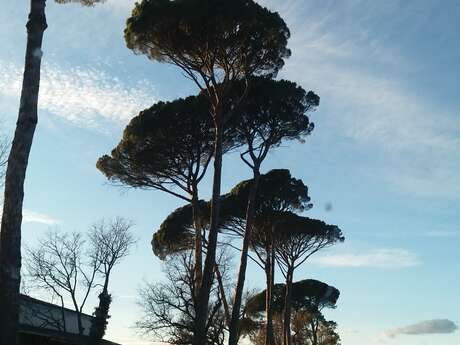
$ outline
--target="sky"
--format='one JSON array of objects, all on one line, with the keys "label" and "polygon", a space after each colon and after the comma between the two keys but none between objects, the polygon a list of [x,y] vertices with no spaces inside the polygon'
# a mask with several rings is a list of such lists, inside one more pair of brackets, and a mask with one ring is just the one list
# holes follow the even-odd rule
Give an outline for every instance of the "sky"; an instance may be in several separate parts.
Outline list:
[{"label": "sky", "polygon": [[[346,238],[344,243],[317,254],[296,272],[295,279],[315,278],[339,288],[341,293],[337,308],[324,313],[338,323],[343,345],[460,345],[459,316],[460,262],[460,150],[459,45],[460,2],[427,0],[413,1],[307,0],[264,0],[258,2],[283,16],[291,31],[289,43],[292,54],[278,77],[294,81],[322,97],[320,107],[310,117],[317,127],[304,143],[289,143],[270,154],[262,169],[286,168],[308,185],[314,207],[306,215],[340,226]],[[124,23],[134,5],[132,0],[110,0],[90,9],[75,4],[59,5],[49,0],[46,10],[49,26],[44,35],[42,76],[39,103],[39,117],[26,178],[23,220],[23,244],[31,246],[50,229],[62,231],[84,231],[99,219],[120,216],[133,220],[137,246],[114,272],[111,289],[114,299],[106,338],[127,345],[152,344],[151,339],[140,335],[133,325],[142,316],[138,303],[138,289],[146,282],[163,280],[163,264],[153,255],[150,244],[152,235],[164,218],[183,202],[159,191],[122,189],[110,185],[95,167],[96,158],[109,152],[118,142],[129,119],[159,100],[169,100],[197,93],[196,87],[173,66],[150,61],[126,48],[123,38]],[[25,26],[29,2],[2,0],[0,40],[0,117],[4,134],[12,136],[17,114],[25,47]],[[224,158],[223,193],[251,174],[234,154]],[[261,271],[251,266],[247,285],[249,289],[262,288],[263,276]],[[201,188],[202,198],[210,197],[209,177]],[[91,313],[97,300],[91,298],[86,311]],[[34,296],[44,296],[38,291],[31,291]]]}]

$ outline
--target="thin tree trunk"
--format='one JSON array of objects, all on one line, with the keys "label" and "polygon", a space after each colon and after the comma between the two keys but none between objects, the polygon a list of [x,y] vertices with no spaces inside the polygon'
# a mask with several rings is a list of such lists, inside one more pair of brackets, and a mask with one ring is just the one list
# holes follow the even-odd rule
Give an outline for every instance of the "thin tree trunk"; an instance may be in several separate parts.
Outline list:
[{"label": "thin tree trunk", "polygon": [[77,314],[77,323],[79,335],[82,336],[84,335],[84,329],[83,327],[81,313],[82,315],[82,310],[78,309]]},{"label": "thin tree trunk", "polygon": [[0,344],[17,345],[17,335],[19,311],[19,300],[21,257],[21,233],[22,211],[24,192],[24,183],[29,156],[37,121],[37,109],[39,88],[43,33],[47,27],[45,13],[46,0],[31,0],[30,4],[31,8],[27,25],[27,45],[25,59],[25,64],[18,119],[9,157],[5,180],[5,188],[3,212],[0,237]]},{"label": "thin tree trunk", "polygon": [[202,232],[200,219],[200,215],[198,201],[198,197],[196,193],[193,194],[191,202],[193,215],[193,220],[195,231],[195,278],[194,276],[195,282],[195,296],[198,297],[200,288],[202,281]]},{"label": "thin tree trunk", "polygon": [[255,168],[253,175],[253,183],[249,195],[246,216],[246,222],[245,233],[244,235],[239,269],[232,310],[231,321],[229,327],[229,345],[236,345],[240,334],[239,329],[240,313],[247,265],[248,253],[252,228],[254,219],[255,209],[255,202],[260,176],[259,168]]},{"label": "thin tree trunk", "polygon": [[221,296],[223,306],[224,310],[226,323],[229,324],[230,322],[230,313],[228,304],[224,287],[223,282],[222,276],[219,269],[218,265],[216,263],[215,267],[215,271],[216,277],[218,284],[219,292]]},{"label": "thin tree trunk", "polygon": [[207,343],[206,326],[210,293],[213,281],[218,232],[219,211],[220,203],[221,178],[222,166],[222,139],[223,134],[222,115],[221,109],[217,109],[214,117],[215,127],[214,169],[210,224],[207,252],[203,272],[202,282],[199,293],[198,304],[196,309],[195,330],[192,341],[192,345],[204,345]]},{"label": "thin tree trunk", "polygon": [[289,267],[287,271],[286,278],[286,286],[284,306],[283,334],[284,340],[284,345],[291,345],[291,325],[290,327],[291,321],[291,310],[292,302],[291,304],[292,294],[293,271],[293,267]]},{"label": "thin tree trunk", "polygon": [[274,253],[273,246],[270,244],[270,248],[267,252],[267,257],[265,266],[266,278],[267,289],[266,290],[266,330],[265,345],[274,345],[273,322],[273,312],[272,308],[273,304],[273,298],[274,276]]}]

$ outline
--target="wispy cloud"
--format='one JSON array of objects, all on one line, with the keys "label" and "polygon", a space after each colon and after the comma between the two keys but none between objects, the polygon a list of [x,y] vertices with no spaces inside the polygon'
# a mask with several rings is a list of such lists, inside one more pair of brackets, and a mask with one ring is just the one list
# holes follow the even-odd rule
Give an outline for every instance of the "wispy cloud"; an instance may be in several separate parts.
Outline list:
[{"label": "wispy cloud", "polygon": [[30,223],[38,223],[48,225],[55,225],[59,223],[60,222],[56,219],[46,214],[29,210],[25,209],[24,211],[23,209],[23,222]]},{"label": "wispy cloud", "polygon": [[340,267],[363,268],[367,267],[374,268],[402,268],[415,266],[421,263],[418,258],[418,256],[411,252],[403,249],[378,249],[363,253],[353,253],[331,254],[312,258],[311,261],[317,264],[325,266]]},{"label": "wispy cloud", "polygon": [[[280,11],[289,24],[292,34],[290,44],[293,54],[282,71],[280,76],[300,82],[304,87],[317,91],[322,99],[321,113],[323,125],[327,120],[331,128],[337,132],[331,135],[344,137],[374,152],[384,167],[375,167],[372,175],[391,186],[395,191],[420,197],[445,197],[457,199],[460,194],[460,178],[457,173],[460,168],[460,160],[456,158],[460,149],[460,121],[458,115],[444,103],[442,108],[432,100],[428,86],[422,90],[407,79],[421,74],[416,72],[419,62],[404,55],[404,50],[392,45],[393,40],[384,40],[390,35],[399,35],[398,29],[388,29],[385,38],[372,31],[374,19],[387,15],[389,20],[399,21],[391,14],[399,10],[395,8],[396,4],[373,3],[356,1],[316,7],[303,2],[288,0],[280,4],[273,0],[263,0],[263,4]],[[308,21],[304,18],[308,12]]]},{"label": "wispy cloud", "polygon": [[434,230],[426,233],[427,238],[428,237],[441,238],[445,238],[460,237],[460,231],[439,230],[438,230]]},{"label": "wispy cloud", "polygon": [[417,335],[440,334],[447,334],[454,333],[459,327],[452,321],[448,319],[435,319],[423,321],[407,326],[391,330],[385,331],[385,336],[393,338],[399,335]]},{"label": "wispy cloud", "polygon": [[[76,125],[83,127],[100,129],[106,122],[124,123],[143,109],[153,104],[156,100],[155,89],[150,83],[144,80],[129,84],[99,69],[78,67],[64,68],[55,64],[44,64],[41,77],[39,107]],[[15,98],[19,98],[22,79],[22,68],[14,64],[5,62],[0,60],[0,93],[4,96]]]}]

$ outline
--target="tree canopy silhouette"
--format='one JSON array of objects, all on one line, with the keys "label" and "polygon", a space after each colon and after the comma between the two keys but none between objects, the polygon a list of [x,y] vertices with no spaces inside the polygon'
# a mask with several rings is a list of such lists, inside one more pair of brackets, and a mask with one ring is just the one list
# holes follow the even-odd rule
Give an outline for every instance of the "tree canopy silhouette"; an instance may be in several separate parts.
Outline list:
[{"label": "tree canopy silhouette", "polygon": [[202,96],[191,96],[184,99],[180,99],[170,102],[160,102],[147,109],[140,112],[138,116],[134,117],[125,129],[120,143],[112,150],[111,154],[102,156],[97,163],[97,167],[110,181],[137,188],[154,188],[171,194],[187,201],[191,201],[198,184],[204,176],[213,154],[214,138],[212,121],[209,115],[209,104],[206,98]]},{"label": "tree canopy silhouette", "polygon": [[319,97],[311,91],[307,93],[299,86],[294,83],[285,80],[277,81],[264,77],[251,77],[249,81],[249,88],[244,81],[234,82],[228,97],[230,104],[235,104],[246,88],[247,96],[239,105],[238,109],[233,114],[230,126],[234,127],[236,139],[246,145],[241,155],[241,159],[252,169],[253,179],[247,202],[246,219],[246,224],[238,273],[233,302],[232,318],[229,333],[229,345],[237,344],[238,324],[246,271],[250,238],[255,209],[255,198],[257,193],[261,166],[270,150],[280,145],[286,141],[296,139],[302,141],[304,136],[310,134],[314,127],[306,114],[315,109],[319,104]]},{"label": "tree canopy silhouette", "polygon": [[[269,150],[280,145],[285,141],[296,140],[303,142],[303,138],[311,133],[314,127],[307,114],[314,111],[319,104],[319,96],[312,91],[307,92],[295,83],[285,80],[275,80],[264,77],[251,77],[247,86],[245,81],[237,81],[232,84],[227,100],[228,104],[226,109],[238,104],[237,111],[233,112],[227,111],[233,115],[230,119],[230,125],[234,128],[236,140],[247,146],[241,154],[244,162],[254,169],[259,169]],[[238,103],[239,96],[244,93],[247,87],[246,96],[240,103]]]},{"label": "tree canopy silhouette", "polygon": [[269,11],[251,0],[222,1],[218,0],[143,0],[135,6],[125,28],[125,38],[128,48],[139,54],[145,54],[151,59],[174,64],[183,69],[187,75],[196,81],[200,80],[199,85],[205,91],[209,82],[214,88],[219,83],[244,78],[253,74],[274,76],[284,64],[283,59],[290,55],[290,51],[286,47],[290,33],[285,23],[278,14]]},{"label": "tree canopy silhouette", "polygon": [[[147,55],[150,59],[174,64],[183,70],[186,76],[192,80],[208,97],[211,105],[210,112],[214,122],[215,131],[214,150],[214,169],[210,225],[207,251],[199,295],[199,308],[196,320],[197,326],[193,341],[195,345],[201,344],[205,338],[204,329],[215,260],[218,231],[219,205],[221,190],[222,150],[223,131],[225,123],[223,108],[230,83],[236,80],[246,79],[252,75],[262,75],[275,76],[284,63],[283,59],[289,56],[290,52],[286,46],[290,34],[286,25],[279,15],[270,11],[251,0],[222,1],[218,0],[144,0],[136,4],[131,16],[128,20],[124,33],[127,46],[136,53]],[[245,92],[240,96],[240,100],[245,97]]]},{"label": "tree canopy silhouette", "polygon": [[[253,234],[250,238],[251,246],[259,257],[267,277],[267,287],[273,282],[274,258],[274,239],[272,230],[278,216],[282,216],[286,212],[295,210],[302,211],[311,207],[308,189],[301,180],[293,178],[287,169],[276,169],[260,176],[259,187],[255,199]],[[221,197],[221,214],[219,226],[219,231],[243,237],[245,236],[246,224],[246,210],[249,196],[255,179],[250,179],[240,183],[228,193]],[[191,224],[190,211],[185,207],[177,210],[171,214],[154,235],[152,242],[155,254],[165,256],[177,250],[187,249],[186,235]],[[203,204],[204,209],[209,209],[209,204]],[[201,213],[205,215],[210,213],[205,210]],[[204,219],[201,224],[210,224]],[[265,241],[261,244],[261,237],[265,237]],[[183,241],[178,241],[181,237]]]},{"label": "tree canopy silhouette", "polygon": [[[133,187],[142,188],[154,188],[168,193],[191,203],[195,228],[195,251],[196,283],[201,284],[202,265],[201,261],[202,253],[201,245],[202,241],[199,222],[198,191],[198,185],[204,177],[214,152],[214,128],[212,120],[209,114],[209,101],[203,94],[169,102],[160,102],[145,110],[131,120],[124,132],[122,140],[109,156],[105,155],[98,160],[97,166],[110,180]],[[235,144],[232,140],[232,136],[224,132],[222,152],[230,150]]]},{"label": "tree canopy silhouette", "polygon": [[276,236],[275,256],[281,271],[285,278],[287,288],[285,294],[284,327],[283,331],[284,341],[286,345],[291,345],[291,334],[290,330],[291,320],[291,303],[292,287],[295,269],[301,265],[312,255],[322,249],[343,241],[344,237],[341,230],[336,225],[329,225],[321,221],[292,214],[287,213],[278,218],[276,226],[277,227]]},{"label": "tree canopy silhouette", "polygon": [[[335,308],[338,299],[340,295],[340,291],[336,288],[318,280],[312,279],[307,279],[292,283],[292,301],[293,309],[297,311],[303,309],[309,311],[320,311],[324,308]],[[246,304],[246,310],[247,314],[254,316],[258,313],[265,311],[265,296],[266,290],[264,290],[249,299]],[[286,284],[275,284],[273,292],[273,307],[276,312],[282,312],[284,308],[285,298]]]}]

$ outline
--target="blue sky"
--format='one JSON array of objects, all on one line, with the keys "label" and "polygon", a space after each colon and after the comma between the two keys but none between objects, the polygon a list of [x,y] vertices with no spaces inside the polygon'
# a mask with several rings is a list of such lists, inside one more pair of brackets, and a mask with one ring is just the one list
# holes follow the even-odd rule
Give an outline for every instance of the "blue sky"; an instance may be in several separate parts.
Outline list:
[{"label": "blue sky", "polygon": [[[387,344],[392,345],[451,345],[460,343],[460,332],[441,334],[404,334],[434,332],[427,320],[448,319],[460,326],[458,293],[460,286],[458,243],[460,239],[460,105],[458,24],[460,20],[460,1],[325,1],[265,0],[259,2],[280,13],[291,29],[290,47],[293,53],[279,76],[295,81],[321,95],[321,106],[311,117],[317,127],[304,144],[293,143],[270,154],[263,171],[278,167],[287,168],[309,186],[314,208],[306,214],[340,226],[346,235],[345,243],[319,254],[297,272],[295,279],[316,278],[338,287],[342,292],[337,308],[326,315],[338,322],[343,345]],[[130,118],[157,100],[169,100],[196,92],[194,86],[174,67],[149,61],[143,56],[137,56],[125,47],[122,32],[133,2],[129,0],[109,0],[104,4],[91,8],[47,2],[48,27],[45,33],[39,121],[27,174],[23,234],[24,243],[31,245],[52,226],[67,231],[84,230],[96,220],[120,215],[133,220],[139,241],[136,250],[119,267],[112,282],[114,301],[107,338],[129,345],[149,343],[148,339],[139,337],[132,325],[140,316],[136,301],[137,290],[143,281],[162,279],[162,264],[151,253],[150,240],[153,232],[168,213],[180,205],[180,201],[156,191],[121,190],[109,185],[95,167],[96,159],[113,148]],[[25,41],[25,25],[29,3],[1,0],[0,20],[5,27],[0,33],[0,118],[10,134],[17,114]],[[223,191],[251,175],[236,156],[224,160]],[[261,287],[262,273],[252,266],[248,288]],[[209,196],[210,184],[202,186],[202,196]]]}]

